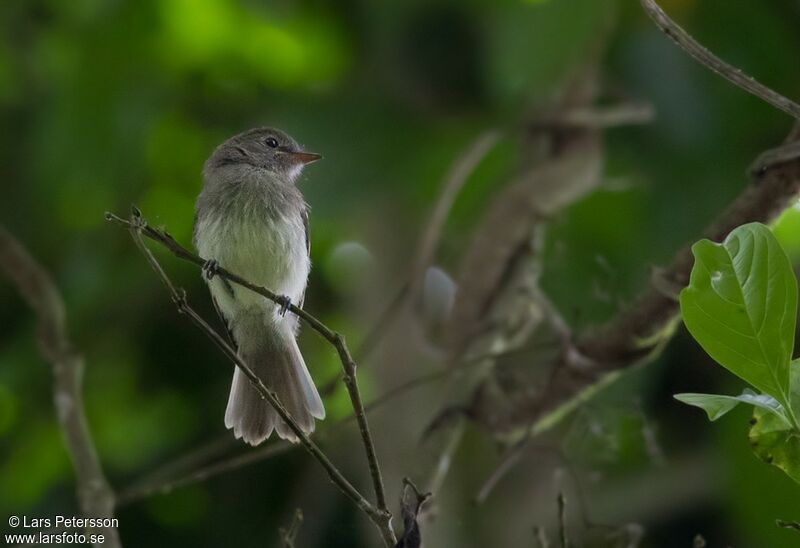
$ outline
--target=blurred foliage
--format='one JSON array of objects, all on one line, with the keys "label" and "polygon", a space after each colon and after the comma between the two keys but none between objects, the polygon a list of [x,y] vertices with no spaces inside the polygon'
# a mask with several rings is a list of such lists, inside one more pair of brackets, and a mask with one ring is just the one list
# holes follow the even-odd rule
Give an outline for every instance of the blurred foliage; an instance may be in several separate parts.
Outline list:
[{"label": "blurred foliage", "polygon": [[[152,222],[165,225],[176,238],[188,243],[203,162],[215,145],[235,132],[257,125],[278,125],[324,156],[300,181],[312,211],[312,275],[306,305],[357,345],[380,308],[400,285],[418,235],[453,157],[487,127],[504,127],[509,135],[474,173],[446,228],[440,255],[443,270],[452,274],[486,203],[518,166],[516,139],[521,122],[591,59],[602,61],[605,91],[652,101],[659,115],[651,126],[608,131],[606,185],[555,219],[549,229],[544,285],[569,321],[580,326],[609,317],[647,281],[652,264],[663,264],[747,184],[745,168],[758,153],[781,142],[790,124],[785,117],[698,67],[650,24],[635,1],[593,0],[267,0],[6,0],[0,4],[0,161],[3,176],[0,218],[51,271],[64,293],[73,340],[87,358],[85,385],[89,418],[101,457],[114,486],[123,486],[167,459],[224,434],[222,419],[230,378],[229,365],[179,316],[125,234],[103,223],[104,210],[123,212],[135,201]],[[719,429],[710,429],[702,416],[671,400],[671,393],[693,390],[738,391],[681,335],[657,363],[627,375],[576,418],[578,432],[599,432],[597,438],[566,435],[566,451],[588,471],[605,477],[590,490],[610,489],[654,465],[642,435],[644,422],[656,426],[665,462],[656,471],[665,477],[683,461],[700,462],[712,454],[714,480],[691,504],[645,514],[646,503],[597,505],[619,523],[644,520],[647,547],[688,546],[698,531],[714,546],[794,546],[797,533],[775,528],[774,518],[793,519],[797,489],[777,470],[759,464],[742,438],[748,416],[735,410]],[[298,505],[306,511],[297,545],[368,546],[373,534],[306,456],[295,453],[120,509],[125,545],[277,546],[277,529]],[[33,318],[4,283],[0,286],[0,513],[39,516],[75,511],[72,470],[54,421],[48,367],[37,354]],[[663,0],[664,7],[713,50],[791,97],[800,89],[800,7],[793,1]],[[552,497],[537,507],[529,469],[493,500],[495,511],[469,505],[477,482],[493,470],[491,444],[474,432],[458,458],[445,513],[433,533],[436,546],[490,545],[501,521],[526,546],[535,517],[527,508],[552,508]],[[420,429],[409,425],[423,399],[411,395],[373,418],[381,455],[391,462],[393,442],[414,446]],[[400,380],[430,371],[432,352],[397,365],[385,352],[360,373],[367,401]],[[328,380],[339,371],[335,356],[313,334],[303,331],[301,343],[315,379]],[[164,256],[164,264],[207,318],[214,315],[197,271]],[[792,208],[778,222],[774,231],[796,264],[800,259],[800,211]],[[362,468],[357,439],[339,434],[325,445],[349,475]],[[332,419],[348,412],[342,391],[326,403]],[[674,500],[642,484],[636,500]],[[677,493],[691,481],[679,475],[666,488]],[[390,476],[390,495],[394,497],[401,477]]]}]

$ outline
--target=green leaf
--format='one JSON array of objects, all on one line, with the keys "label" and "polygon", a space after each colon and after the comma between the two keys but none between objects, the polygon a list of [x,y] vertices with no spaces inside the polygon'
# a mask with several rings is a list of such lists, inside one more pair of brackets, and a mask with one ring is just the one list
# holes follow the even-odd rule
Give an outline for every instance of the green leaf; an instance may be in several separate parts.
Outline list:
[{"label": "green leaf", "polygon": [[758,394],[746,389],[741,395],[735,396],[708,394],[687,393],[674,395],[675,399],[682,402],[702,409],[707,413],[709,420],[714,421],[726,414],[740,403],[746,403],[774,414],[787,429],[792,425],[785,414],[783,406],[774,398],[766,394]]},{"label": "green leaf", "polygon": [[800,358],[791,362],[790,367],[790,401],[791,411],[795,418],[795,424],[800,424],[800,415],[797,414],[800,413]]},{"label": "green leaf", "polygon": [[772,395],[786,406],[789,401],[789,369],[794,342],[795,322],[797,303],[797,282],[788,258],[768,228],[758,223],[752,223],[736,228],[721,245],[705,240],[697,242],[692,248],[695,259],[689,285],[681,292],[680,301],[682,316],[689,331],[709,355],[726,368],[762,392]]},{"label": "green leaf", "polygon": [[760,408],[756,408],[751,423],[749,438],[753,452],[763,461],[780,469],[800,484],[800,435],[795,429],[788,427],[779,419],[774,414]]}]

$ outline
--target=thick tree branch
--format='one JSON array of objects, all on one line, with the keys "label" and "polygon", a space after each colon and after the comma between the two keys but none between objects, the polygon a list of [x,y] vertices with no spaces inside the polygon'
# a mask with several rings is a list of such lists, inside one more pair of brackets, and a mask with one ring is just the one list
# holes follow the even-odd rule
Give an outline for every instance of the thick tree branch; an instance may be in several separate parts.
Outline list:
[{"label": "thick tree branch", "polygon": [[[653,283],[627,309],[603,326],[585,334],[579,342],[581,352],[598,364],[605,364],[605,368],[614,368],[615,364],[632,362],[649,352],[659,339],[658,335],[678,316],[678,304],[675,296],[664,292],[662,283]],[[773,220],[796,199],[800,188],[800,155],[776,165],[763,166],[756,180],[741,193],[718,218],[703,231],[702,237],[715,241],[722,241],[735,228],[743,224],[756,221],[768,223]],[[675,256],[670,266],[659,272],[658,278],[675,287],[683,287],[688,284],[693,261],[690,246],[685,246]]]},{"label": "thick tree branch", "polygon": [[[54,399],[59,425],[75,471],[78,500],[81,512],[89,517],[109,518],[114,516],[115,495],[104,474],[92,440],[85,415],[82,393],[82,379],[85,359],[75,349],[68,338],[63,300],[57,288],[45,270],[10,233],[0,226],[0,270],[6,275],[37,317],[40,352],[53,367],[54,381]],[[95,532],[104,536],[104,542],[95,546],[121,547],[118,531],[114,528],[100,528]]]},{"label": "thick tree branch", "polygon": [[[324,467],[332,482],[362,510],[379,529],[386,545],[391,547],[396,541],[391,524],[391,514],[385,504],[385,498],[378,497],[378,507],[371,504],[343,475],[322,451],[300,428],[280,401],[275,392],[266,386],[241,358],[233,348],[189,306],[184,291],[174,285],[155,257],[143,241],[143,235],[163,244],[177,256],[201,266],[207,262],[180,246],[168,233],[151,228],[142,217],[138,209],[134,208],[131,220],[125,220],[111,214],[106,214],[106,218],[128,227],[133,240],[167,288],[180,313],[184,314],[220,348],[248,378],[261,397],[267,400],[286,423],[311,455]],[[339,353],[345,372],[345,380],[361,430],[370,466],[370,470],[377,493],[383,494],[383,487],[379,469],[355,377],[355,365],[341,335],[330,330],[318,320],[291,303],[289,309],[304,320],[333,344]],[[257,286],[219,267],[216,274],[232,282],[252,290],[279,304],[278,295],[264,288]]]}]

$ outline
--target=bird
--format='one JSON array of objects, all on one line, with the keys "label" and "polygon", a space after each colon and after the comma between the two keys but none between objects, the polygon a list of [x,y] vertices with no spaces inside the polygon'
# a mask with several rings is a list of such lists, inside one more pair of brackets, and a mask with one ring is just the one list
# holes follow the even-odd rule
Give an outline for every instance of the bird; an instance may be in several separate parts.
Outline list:
[{"label": "bird", "polygon": [[[241,359],[278,398],[303,433],[309,435],[315,430],[315,419],[322,420],[325,416],[324,406],[297,343],[298,317],[287,313],[290,303],[302,308],[310,267],[309,213],[307,205],[297,183],[305,166],[320,159],[321,155],[307,151],[285,132],[271,127],[258,127],[231,137],[216,148],[204,164],[202,189],[196,201],[193,242],[198,253],[204,260],[203,271],[215,307],[226,327],[229,338]],[[225,426],[238,438],[251,445],[258,445],[275,433],[281,438],[296,443],[299,437],[258,392],[238,366],[234,374],[224,419]],[[276,302],[248,289],[231,283],[215,273],[220,267],[253,283],[271,290],[279,297]]]}]

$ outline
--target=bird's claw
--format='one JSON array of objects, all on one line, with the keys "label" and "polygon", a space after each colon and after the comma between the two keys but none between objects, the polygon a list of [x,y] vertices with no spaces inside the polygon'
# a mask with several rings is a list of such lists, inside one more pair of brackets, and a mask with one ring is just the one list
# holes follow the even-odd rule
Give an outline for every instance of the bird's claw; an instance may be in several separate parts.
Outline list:
[{"label": "bird's claw", "polygon": [[217,261],[212,259],[205,262],[202,267],[202,272],[204,277],[209,281],[213,279],[218,273],[219,265]]},{"label": "bird's claw", "polygon": [[276,302],[279,306],[279,314],[284,317],[286,313],[291,305],[291,300],[288,296],[284,295],[277,295]]}]

